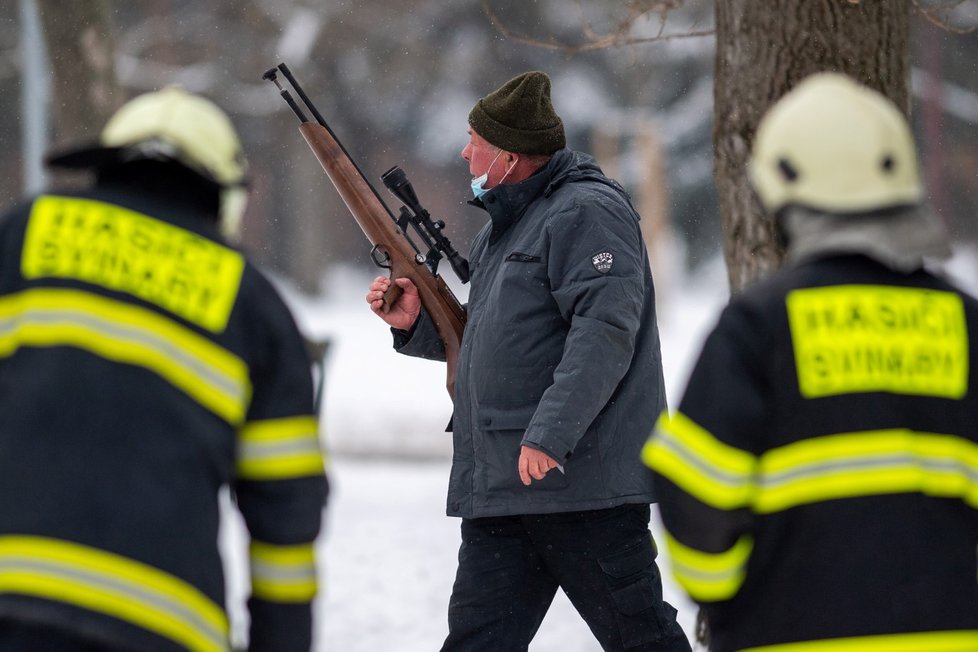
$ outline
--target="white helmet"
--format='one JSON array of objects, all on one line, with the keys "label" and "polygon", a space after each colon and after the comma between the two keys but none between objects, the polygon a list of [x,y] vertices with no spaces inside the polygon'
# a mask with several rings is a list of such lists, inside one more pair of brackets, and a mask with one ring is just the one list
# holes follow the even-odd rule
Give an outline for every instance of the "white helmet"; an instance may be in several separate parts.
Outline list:
[{"label": "white helmet", "polygon": [[178,87],[167,87],[162,90],[141,95],[124,104],[109,120],[100,135],[98,146],[73,151],[49,158],[49,165],[68,167],[97,167],[113,162],[151,159],[176,161],[221,187],[220,225],[227,236],[236,235],[246,201],[245,180],[246,164],[240,140],[228,116],[216,105],[203,97],[191,94]]},{"label": "white helmet", "polygon": [[887,98],[841,74],[819,73],[809,77],[778,101],[761,120],[754,141],[750,167],[751,180],[759,198],[768,211],[776,213],[786,206],[809,207],[826,213],[849,214],[917,204],[924,200],[912,132],[901,111]]}]

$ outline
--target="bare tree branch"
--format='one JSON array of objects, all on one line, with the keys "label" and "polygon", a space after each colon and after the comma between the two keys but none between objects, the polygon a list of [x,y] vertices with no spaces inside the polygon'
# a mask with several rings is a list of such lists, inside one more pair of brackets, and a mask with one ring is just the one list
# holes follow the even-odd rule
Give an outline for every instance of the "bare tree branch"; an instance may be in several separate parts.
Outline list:
[{"label": "bare tree branch", "polygon": [[964,4],[968,0],[950,0],[935,3],[934,6],[926,7],[921,0],[912,0],[913,5],[922,16],[927,20],[938,27],[954,34],[967,34],[978,30],[978,23],[967,27],[957,27],[952,24],[950,14],[958,7]]},{"label": "bare tree branch", "polygon": [[[670,11],[682,6],[684,0],[629,0],[625,5],[628,14],[607,34],[598,34],[584,16],[584,10],[581,0],[577,0],[577,5],[580,16],[583,42],[579,43],[562,42],[554,38],[543,40],[516,33],[505,24],[492,7],[491,0],[480,0],[482,8],[494,29],[507,39],[535,47],[560,51],[569,57],[583,52],[609,48],[686,38],[694,38],[714,35],[714,30],[694,30],[668,34],[664,33],[668,15]],[[634,25],[641,19],[652,14],[659,14],[659,30],[654,36],[644,37],[629,36]]]}]

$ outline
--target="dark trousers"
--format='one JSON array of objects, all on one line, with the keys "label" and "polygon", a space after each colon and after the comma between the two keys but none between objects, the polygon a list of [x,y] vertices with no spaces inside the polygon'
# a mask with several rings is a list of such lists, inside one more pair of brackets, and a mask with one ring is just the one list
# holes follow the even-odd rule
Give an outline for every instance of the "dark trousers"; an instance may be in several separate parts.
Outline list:
[{"label": "dark trousers", "polygon": [[610,509],[556,514],[463,519],[459,564],[449,607],[449,633],[441,652],[526,652],[560,586],[606,652],[619,650],[689,652],[691,647],[676,620],[676,610],[662,599],[661,579],[655,562],[656,548],[648,528],[650,513],[649,505],[626,505]]}]

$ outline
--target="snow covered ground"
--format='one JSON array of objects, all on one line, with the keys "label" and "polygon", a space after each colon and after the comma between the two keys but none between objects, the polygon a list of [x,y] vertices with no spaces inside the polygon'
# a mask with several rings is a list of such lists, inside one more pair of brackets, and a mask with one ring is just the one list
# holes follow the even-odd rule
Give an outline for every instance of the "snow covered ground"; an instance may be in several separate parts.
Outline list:
[{"label": "snow covered ground", "polygon": [[[331,341],[322,414],[325,440],[330,451],[332,491],[319,546],[322,594],[317,603],[316,651],[321,652],[435,652],[447,634],[447,606],[455,571],[460,522],[443,514],[449,466],[450,436],[443,430],[450,414],[443,364],[400,357],[390,347],[389,330],[370,312],[363,299],[370,277],[341,271],[332,275],[321,300],[291,296],[303,330]],[[659,319],[669,401],[677,401],[697,349],[728,296],[723,264],[717,260],[698,275],[663,293]],[[592,652],[600,649],[566,598],[560,592],[530,649],[534,652]],[[231,517],[221,538],[230,567],[228,577],[232,620],[240,637],[246,618],[242,603],[246,590],[240,519]],[[659,557],[666,599],[678,609],[680,624],[691,634],[696,610],[672,582],[664,549]],[[949,271],[974,293],[978,292],[978,256],[972,254],[956,256]],[[662,529],[654,514],[652,532],[660,542]]]},{"label": "snow covered ground", "polygon": [[[321,546],[325,599],[321,602],[317,649],[350,652],[436,652],[447,633],[447,608],[455,571],[459,537],[459,520],[444,516],[445,489],[449,467],[448,460],[399,462],[340,457],[333,464],[336,489],[330,508],[328,531]],[[601,650],[562,592],[555,601],[530,649],[541,652],[592,652]],[[680,610],[681,623],[690,632],[696,612],[676,589],[666,571],[665,591],[668,601]]]}]

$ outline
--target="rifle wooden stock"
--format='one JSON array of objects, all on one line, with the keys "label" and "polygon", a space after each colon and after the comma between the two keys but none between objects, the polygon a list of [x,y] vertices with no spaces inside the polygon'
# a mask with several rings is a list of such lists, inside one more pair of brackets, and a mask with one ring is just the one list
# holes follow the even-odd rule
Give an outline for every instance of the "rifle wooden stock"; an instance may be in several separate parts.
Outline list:
[{"label": "rifle wooden stock", "polygon": [[[405,277],[411,280],[418,289],[422,304],[431,318],[444,345],[447,365],[447,388],[450,396],[454,396],[455,370],[465,322],[464,310],[441,276],[432,273],[424,263],[417,260],[414,248],[398,227],[390,212],[329,130],[315,122],[304,122],[299,127],[300,132],[367,238],[379,253],[386,257],[391,279]],[[393,282],[384,297],[384,312],[388,312],[403,291]]]}]

